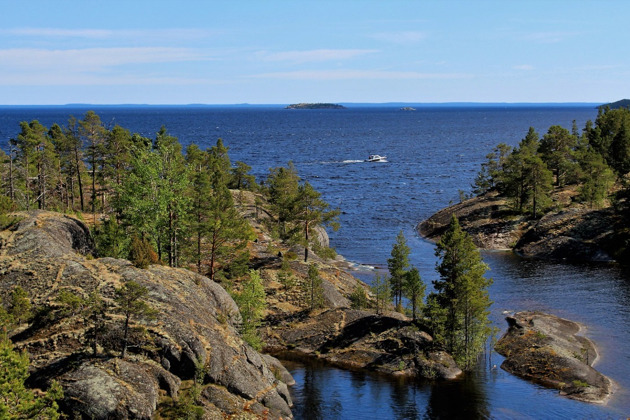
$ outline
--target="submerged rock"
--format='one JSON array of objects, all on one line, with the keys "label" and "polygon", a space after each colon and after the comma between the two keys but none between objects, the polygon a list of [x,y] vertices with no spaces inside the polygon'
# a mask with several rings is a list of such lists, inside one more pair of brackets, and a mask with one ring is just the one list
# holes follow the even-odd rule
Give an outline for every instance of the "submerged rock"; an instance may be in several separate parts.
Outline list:
[{"label": "submerged rock", "polygon": [[561,394],[577,400],[600,403],[606,401],[612,391],[612,381],[591,367],[597,356],[597,352],[592,342],[586,338],[578,335],[580,328],[578,324],[555,316],[538,312],[520,312],[506,318],[509,328],[503,337],[497,342],[495,350],[506,358],[501,366],[504,370],[547,387],[560,390]]}]

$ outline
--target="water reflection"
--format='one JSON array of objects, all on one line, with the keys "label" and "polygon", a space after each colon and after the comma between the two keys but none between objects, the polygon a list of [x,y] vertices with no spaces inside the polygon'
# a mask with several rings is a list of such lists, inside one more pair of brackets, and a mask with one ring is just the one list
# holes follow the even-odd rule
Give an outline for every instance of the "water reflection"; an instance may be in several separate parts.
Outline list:
[{"label": "water reflection", "polygon": [[442,383],[432,387],[426,412],[424,418],[427,419],[470,419],[485,418],[489,417],[489,411],[487,405],[487,399],[485,395],[483,383],[478,372],[471,372],[463,377],[459,380]]}]

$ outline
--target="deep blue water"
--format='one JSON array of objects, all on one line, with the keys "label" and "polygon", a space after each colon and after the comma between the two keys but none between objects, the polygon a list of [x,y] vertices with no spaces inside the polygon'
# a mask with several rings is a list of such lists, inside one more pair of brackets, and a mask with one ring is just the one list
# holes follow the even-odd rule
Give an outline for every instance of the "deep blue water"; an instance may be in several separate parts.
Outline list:
[{"label": "deep blue water", "polygon": [[[358,276],[369,282],[374,272],[365,266],[384,267],[397,233],[402,229],[412,250],[411,259],[427,284],[436,277],[433,245],[418,237],[413,226],[439,209],[459,199],[458,190],[468,191],[483,158],[500,141],[516,146],[532,125],[542,136],[552,124],[570,128],[574,119],[581,129],[588,119],[595,119],[597,111],[591,107],[508,106],[504,107],[459,107],[421,108],[411,113],[389,107],[336,110],[285,110],[280,107],[225,108],[183,107],[0,108],[0,140],[2,144],[19,133],[19,121],[37,119],[48,127],[54,122],[64,124],[71,113],[79,117],[88,109],[94,109],[107,126],[117,124],[152,138],[162,125],[185,145],[194,142],[206,148],[221,138],[230,149],[230,158],[248,163],[258,177],[266,175],[269,168],[294,162],[301,177],[313,184],[330,204],[342,210],[340,231],[331,233],[331,245],[349,260],[359,264]],[[551,264],[524,260],[506,253],[483,253],[494,281],[490,292],[493,300],[492,319],[504,331],[503,311],[539,309],[581,322],[586,326],[585,335],[594,340],[601,352],[596,367],[617,382],[619,389],[607,405],[593,405],[575,402],[491,367],[500,364],[502,358],[495,354],[474,373],[460,380],[444,383],[403,382],[369,374],[295,362],[290,365],[298,384],[293,388],[296,418],[345,418],[627,418],[630,414],[630,276],[614,266]],[[362,160],[372,153],[387,155],[387,163],[366,163]]]}]

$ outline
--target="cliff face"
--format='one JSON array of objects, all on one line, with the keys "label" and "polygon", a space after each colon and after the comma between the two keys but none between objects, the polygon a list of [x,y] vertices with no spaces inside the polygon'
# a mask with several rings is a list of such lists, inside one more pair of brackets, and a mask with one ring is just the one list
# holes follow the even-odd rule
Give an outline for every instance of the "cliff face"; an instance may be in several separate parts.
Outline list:
[{"label": "cliff face", "polygon": [[439,211],[418,225],[419,234],[437,241],[448,225],[452,213],[457,216],[463,229],[470,234],[474,242],[479,248],[495,250],[513,250],[520,255],[529,258],[583,262],[609,262],[614,260],[616,230],[619,223],[618,218],[611,209],[594,210],[577,206],[573,206],[562,210],[549,212],[536,221],[521,215],[517,215],[510,211],[507,200],[492,193],[470,199]]},{"label": "cliff face", "polygon": [[[290,418],[292,404],[286,385],[275,377],[268,360],[244,343],[237,332],[240,318],[237,306],[225,290],[207,278],[185,270],[154,265],[145,270],[136,268],[125,260],[108,258],[94,259],[88,256],[92,246],[87,227],[79,220],[48,212],[22,213],[23,219],[10,232],[4,231],[0,254],[0,294],[4,299],[16,285],[29,292],[33,307],[41,309],[31,326],[18,328],[12,338],[17,347],[28,351],[31,356],[31,385],[45,388],[52,379],[60,380],[65,396],[61,406],[65,412],[85,418],[152,418],[163,407],[183,396],[197,377],[202,385],[200,401],[206,417],[219,417],[246,413],[273,418]],[[144,326],[144,331],[135,327],[127,358],[118,358],[123,317],[112,310],[106,312],[104,330],[97,355],[93,357],[88,344],[88,323],[78,314],[55,316],[58,305],[56,298],[62,289],[84,296],[95,290],[111,305],[117,288],[131,280],[149,289],[147,302],[158,311],[157,318]]]}]

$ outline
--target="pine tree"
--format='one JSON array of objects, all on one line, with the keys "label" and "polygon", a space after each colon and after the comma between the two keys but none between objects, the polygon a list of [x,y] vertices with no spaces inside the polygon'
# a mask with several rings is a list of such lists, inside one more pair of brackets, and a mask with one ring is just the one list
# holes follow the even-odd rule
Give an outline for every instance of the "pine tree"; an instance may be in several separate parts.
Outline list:
[{"label": "pine tree", "polygon": [[116,296],[115,301],[117,305],[117,311],[123,315],[124,323],[123,327],[122,348],[120,357],[124,359],[128,345],[129,330],[131,323],[134,319],[145,319],[149,320],[155,318],[157,311],[150,306],[145,300],[148,293],[148,289],[134,281],[128,281],[120,288],[116,290]]},{"label": "pine tree", "polygon": [[572,179],[568,179],[570,173],[575,172],[575,163],[573,155],[573,151],[577,144],[578,138],[573,135],[566,129],[558,125],[554,125],[549,128],[547,133],[543,137],[540,143],[540,152],[543,160],[549,169],[553,172],[556,186],[563,186]]},{"label": "pine tree", "polygon": [[79,134],[87,146],[87,154],[89,162],[92,180],[91,203],[91,209],[95,219],[96,218],[97,192],[97,169],[101,168],[100,173],[102,179],[105,150],[104,143],[107,136],[107,131],[103,125],[98,115],[93,111],[89,111],[84,114],[84,119],[79,121]]},{"label": "pine tree", "polygon": [[288,232],[287,226],[295,213],[295,205],[298,192],[300,179],[292,162],[289,162],[287,167],[271,168],[266,182],[267,186],[266,192],[274,214],[277,219],[280,239],[286,240],[291,235]]},{"label": "pine tree", "polygon": [[483,351],[486,340],[492,331],[488,317],[491,303],[487,290],[493,280],[483,277],[488,267],[483,261],[470,236],[462,230],[456,217],[453,215],[449,226],[436,247],[436,256],[441,260],[435,265],[441,279],[434,281],[435,295],[430,296],[428,313],[439,318],[433,320],[438,337],[443,334],[443,344],[454,357],[460,367],[466,370],[472,369],[476,363],[478,355]]},{"label": "pine tree", "polygon": [[386,277],[377,274],[374,279],[371,288],[375,298],[375,308],[377,314],[382,314],[384,311],[391,298],[391,292],[390,294],[391,287],[389,281]]},{"label": "pine tree", "polygon": [[56,419],[60,418],[56,401],[63,397],[63,392],[59,384],[55,380],[46,392],[37,396],[32,390],[25,387],[24,383],[28,376],[29,358],[27,353],[14,350],[12,342],[8,338],[3,326],[0,335],[0,419]]},{"label": "pine tree", "polygon": [[404,292],[404,285],[406,273],[409,266],[409,259],[410,249],[407,245],[406,240],[402,231],[400,231],[396,238],[396,242],[393,246],[391,252],[391,257],[387,260],[390,277],[390,283],[395,306],[400,309]]},{"label": "pine tree", "polygon": [[312,187],[309,182],[305,182],[299,186],[294,207],[296,212],[290,217],[297,225],[302,234],[300,238],[304,248],[304,262],[308,262],[310,239],[310,231],[312,227],[322,225],[332,226],[333,230],[337,230],[339,226],[338,220],[339,210],[328,210],[329,205],[319,197],[322,195]]},{"label": "pine tree", "polygon": [[589,204],[591,208],[599,207],[608,195],[610,190],[613,185],[615,180],[615,176],[613,171],[605,162],[603,157],[596,151],[592,148],[588,147],[578,151],[577,157],[580,168],[580,183],[578,199]]},{"label": "pine tree", "polygon": [[319,274],[319,270],[315,264],[310,264],[308,270],[308,279],[307,288],[309,304],[310,310],[313,311],[314,309],[323,307],[324,303],[322,280]]},{"label": "pine tree", "polygon": [[405,273],[403,288],[405,297],[408,299],[411,306],[413,322],[417,320],[417,315],[421,310],[425,292],[426,286],[422,281],[418,270],[416,267],[412,267],[409,271]]},{"label": "pine tree", "polygon": [[245,341],[257,350],[261,350],[262,344],[258,332],[258,328],[263,317],[266,306],[266,296],[260,275],[257,271],[251,269],[248,278],[243,282],[241,292],[235,296],[235,300],[238,305],[242,320],[241,332]]}]

